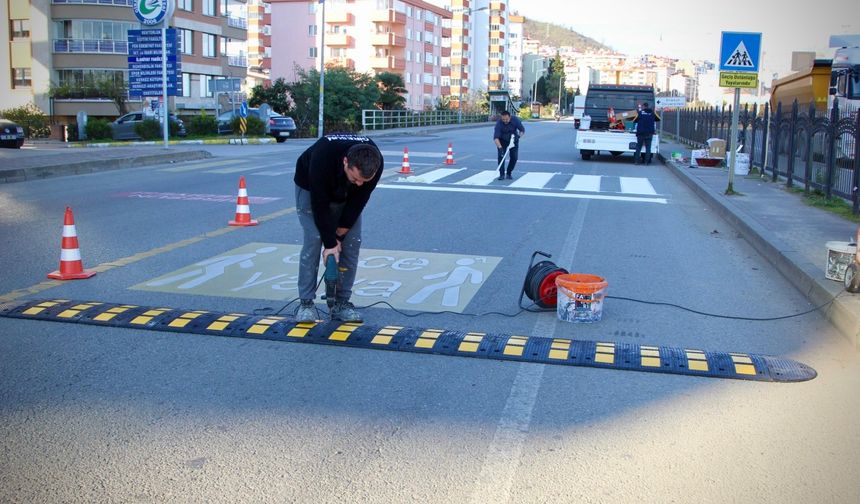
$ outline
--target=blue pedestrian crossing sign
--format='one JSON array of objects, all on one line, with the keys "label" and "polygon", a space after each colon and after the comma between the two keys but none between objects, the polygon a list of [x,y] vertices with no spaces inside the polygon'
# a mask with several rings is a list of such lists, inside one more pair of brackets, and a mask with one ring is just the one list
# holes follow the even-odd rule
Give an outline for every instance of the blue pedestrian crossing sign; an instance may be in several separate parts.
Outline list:
[{"label": "blue pedestrian crossing sign", "polygon": [[761,33],[733,32],[722,32],[720,53],[719,68],[720,71],[736,72],[758,72],[760,67],[761,41]]},{"label": "blue pedestrian crossing sign", "polygon": [[248,105],[246,101],[243,101],[240,106],[239,115],[243,118],[247,118],[248,114]]}]

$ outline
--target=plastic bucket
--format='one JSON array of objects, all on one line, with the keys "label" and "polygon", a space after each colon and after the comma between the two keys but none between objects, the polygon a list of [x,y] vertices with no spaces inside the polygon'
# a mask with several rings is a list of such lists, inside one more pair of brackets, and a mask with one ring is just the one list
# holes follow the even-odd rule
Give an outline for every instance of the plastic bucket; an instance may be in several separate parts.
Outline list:
[{"label": "plastic bucket", "polygon": [[602,317],[603,302],[608,284],[604,278],[596,275],[572,273],[557,276],[555,280],[557,289],[557,315],[560,321],[589,323],[599,321]]},{"label": "plastic bucket", "polygon": [[[750,170],[750,159],[748,154],[744,153],[739,153],[737,156],[737,160],[735,165],[735,169],[734,173],[738,175],[748,175]],[[727,166],[731,166],[732,155],[730,152],[726,161]]]},{"label": "plastic bucket", "polygon": [[582,130],[589,130],[590,128],[591,120],[591,116],[589,115],[583,115],[580,121],[580,125],[579,129]]},{"label": "plastic bucket", "polygon": [[825,277],[830,280],[843,281],[847,267],[853,262],[857,247],[849,242],[835,241],[826,242],[827,254]]}]

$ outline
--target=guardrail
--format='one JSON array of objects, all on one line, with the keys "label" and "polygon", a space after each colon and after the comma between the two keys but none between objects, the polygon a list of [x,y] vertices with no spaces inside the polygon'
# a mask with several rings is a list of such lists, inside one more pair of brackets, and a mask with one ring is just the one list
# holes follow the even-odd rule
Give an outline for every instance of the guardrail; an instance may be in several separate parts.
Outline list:
[{"label": "guardrail", "polygon": [[133,6],[134,0],[52,0],[52,4],[79,4],[102,5],[131,6]]},{"label": "guardrail", "polygon": [[[783,179],[786,186],[791,187],[796,183],[803,186],[805,192],[820,191],[828,198],[835,195],[851,202],[853,214],[860,214],[860,141],[860,113],[856,110],[841,110],[836,106],[825,112],[817,110],[813,104],[799,105],[796,101],[789,104],[779,103],[774,114],[768,104],[760,108],[755,104],[751,109],[747,104],[739,113],[738,131],[740,152],[749,155],[751,166],[760,169],[763,175],[769,173],[773,182]],[[696,147],[704,146],[709,138],[721,138],[730,146],[731,107],[706,107],[666,112],[662,114],[664,133],[675,134],[676,122],[680,141]]]},{"label": "guardrail", "polygon": [[118,40],[78,39],[55,39],[53,42],[53,52],[58,53],[91,53],[124,54],[128,54],[128,42],[123,40]]},{"label": "guardrail", "polygon": [[490,121],[488,114],[466,113],[460,114],[456,111],[442,110],[428,111],[364,109],[362,113],[362,124],[364,130],[380,130],[387,129],[467,123],[477,123]]}]

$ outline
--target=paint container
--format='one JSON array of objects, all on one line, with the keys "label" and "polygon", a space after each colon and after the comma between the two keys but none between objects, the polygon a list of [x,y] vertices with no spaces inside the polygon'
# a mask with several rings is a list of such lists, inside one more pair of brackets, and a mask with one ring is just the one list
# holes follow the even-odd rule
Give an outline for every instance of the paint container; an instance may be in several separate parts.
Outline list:
[{"label": "paint container", "polygon": [[848,266],[853,262],[856,251],[856,245],[848,242],[835,241],[826,242],[827,254],[825,277],[828,279],[843,282],[845,276],[845,272]]},{"label": "paint container", "polygon": [[604,278],[596,275],[575,273],[560,275],[556,277],[557,297],[557,315],[560,321],[579,323],[593,323],[601,320],[602,314],[603,302],[608,284]]}]

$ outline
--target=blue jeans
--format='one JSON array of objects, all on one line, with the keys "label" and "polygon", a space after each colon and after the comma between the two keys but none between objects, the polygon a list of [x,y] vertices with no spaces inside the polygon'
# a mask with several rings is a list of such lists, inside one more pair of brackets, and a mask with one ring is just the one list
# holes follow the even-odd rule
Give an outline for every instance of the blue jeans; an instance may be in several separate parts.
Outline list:
[{"label": "blue jeans", "polygon": [[[300,257],[298,287],[300,300],[315,300],[323,244],[314,220],[310,198],[310,192],[296,186],[296,211],[303,230],[303,243]],[[342,249],[340,253],[339,267],[342,271],[339,275],[337,290],[337,301],[347,301],[351,298],[353,284],[355,280],[361,242],[361,217],[360,215],[342,243]],[[337,220],[344,208],[344,204],[331,204],[330,210]]]}]

